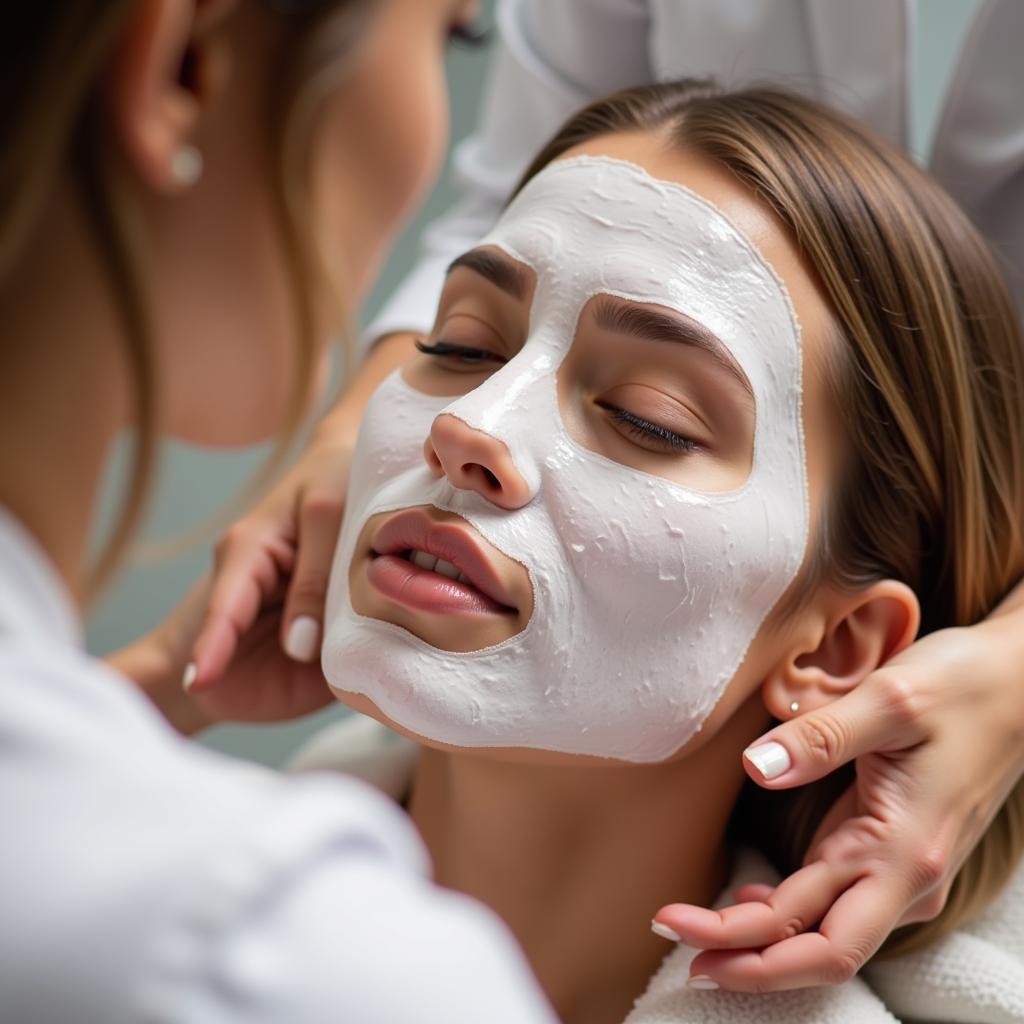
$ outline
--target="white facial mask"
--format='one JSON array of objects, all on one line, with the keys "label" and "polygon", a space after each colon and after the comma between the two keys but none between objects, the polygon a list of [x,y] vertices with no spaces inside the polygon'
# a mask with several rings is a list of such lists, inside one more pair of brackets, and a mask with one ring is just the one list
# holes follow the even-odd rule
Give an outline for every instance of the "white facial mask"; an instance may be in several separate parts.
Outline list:
[{"label": "white facial mask", "polygon": [[[345,517],[329,590],[323,667],[332,687],[368,696],[390,719],[427,739],[468,747],[517,746],[651,763],[671,756],[700,729],[734,675],[763,620],[799,570],[808,534],[808,506],[801,415],[801,356],[798,325],[785,288],[755,248],[714,206],[681,186],[652,178],[638,167],[613,159],[582,157],[554,163],[529,183],[485,241],[532,268],[537,279],[528,339],[521,351],[473,392],[455,399],[418,394],[396,373],[379,388],[367,411],[356,454]],[[745,485],[728,493],[702,493],[618,464],[583,448],[567,434],[559,415],[555,376],[571,345],[581,309],[597,293],[668,307],[702,322],[724,342],[752,384],[757,410],[752,468]],[[349,600],[348,573],[356,540],[371,514],[430,504],[461,515],[493,545],[528,569],[534,588],[534,612],[525,630],[497,646],[471,653],[445,653],[395,625],[356,615]],[[504,442],[535,496],[522,508],[509,512],[431,475],[421,452],[434,418],[443,411]]]}]

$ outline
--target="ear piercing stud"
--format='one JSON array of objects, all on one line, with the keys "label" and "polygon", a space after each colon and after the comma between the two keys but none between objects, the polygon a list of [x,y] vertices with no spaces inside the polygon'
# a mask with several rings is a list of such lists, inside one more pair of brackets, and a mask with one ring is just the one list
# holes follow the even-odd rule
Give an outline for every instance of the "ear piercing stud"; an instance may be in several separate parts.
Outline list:
[{"label": "ear piercing stud", "polygon": [[793,714],[795,714],[799,711],[800,705],[798,701],[795,700],[790,703],[789,707],[789,711]]},{"label": "ear piercing stud", "polygon": [[189,144],[184,144],[178,148],[172,156],[171,165],[171,173],[175,183],[183,188],[189,188],[197,182],[202,174],[204,164],[202,154],[198,148]]}]

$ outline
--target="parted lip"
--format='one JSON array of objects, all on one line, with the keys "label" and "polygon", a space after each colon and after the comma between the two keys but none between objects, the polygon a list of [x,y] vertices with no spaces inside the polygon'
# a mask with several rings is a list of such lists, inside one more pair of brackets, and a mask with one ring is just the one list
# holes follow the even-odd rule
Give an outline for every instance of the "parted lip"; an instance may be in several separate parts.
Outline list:
[{"label": "parted lip", "polygon": [[372,555],[399,555],[411,550],[419,550],[455,565],[471,584],[492,600],[513,611],[519,610],[514,600],[488,555],[482,542],[469,527],[453,522],[436,522],[422,509],[410,509],[389,517],[376,530],[371,541]]}]

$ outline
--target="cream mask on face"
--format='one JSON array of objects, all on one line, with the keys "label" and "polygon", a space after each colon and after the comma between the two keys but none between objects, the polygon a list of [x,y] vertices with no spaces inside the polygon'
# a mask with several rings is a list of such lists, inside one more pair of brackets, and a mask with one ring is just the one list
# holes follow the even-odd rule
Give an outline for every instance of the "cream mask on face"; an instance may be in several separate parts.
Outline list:
[{"label": "cream mask on face", "polygon": [[[733,677],[765,617],[799,570],[808,534],[808,505],[801,414],[801,356],[799,330],[787,292],[755,247],[710,203],[680,185],[653,178],[637,166],[607,158],[579,157],[552,164],[527,185],[481,245],[495,246],[537,274],[528,336],[521,351],[472,392],[454,399],[419,394],[396,373],[379,388],[368,407],[356,453],[345,517],[329,590],[322,666],[333,688],[366,695],[393,721],[424,738],[466,747],[524,747],[649,763],[671,756],[700,729]],[[598,293],[668,307],[700,322],[721,339],[751,383],[757,411],[752,466],[745,484],[728,493],[703,493],[617,463],[582,447],[567,432],[559,415],[556,373],[570,348],[582,308]],[[499,645],[470,653],[441,651],[396,625],[358,615],[349,603],[348,574],[358,536],[372,514],[426,504],[455,513],[528,571],[534,588],[534,613],[523,631]],[[510,512],[432,475],[424,462],[423,443],[439,413],[447,413],[504,443],[533,494],[528,503]]]}]

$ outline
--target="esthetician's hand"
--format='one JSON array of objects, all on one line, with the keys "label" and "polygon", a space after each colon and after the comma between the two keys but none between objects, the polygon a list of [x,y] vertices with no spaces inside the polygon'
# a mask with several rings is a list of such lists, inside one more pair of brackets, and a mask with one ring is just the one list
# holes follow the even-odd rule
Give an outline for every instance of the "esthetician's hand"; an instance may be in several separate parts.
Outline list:
[{"label": "esthetician's hand", "polygon": [[230,663],[214,686],[186,691],[180,683],[198,632],[205,619],[213,585],[209,573],[200,580],[174,612],[151,633],[107,659],[110,663],[137,684],[174,726],[184,734],[192,734],[211,724],[228,721],[258,723],[285,721],[316,711],[333,700],[317,661],[307,664],[290,658],[282,651],[279,639],[280,619],[287,588],[283,581],[261,594],[261,607],[254,620],[237,638]]},{"label": "esthetician's hand", "polygon": [[[186,676],[189,692],[210,704],[247,633],[272,614],[282,652],[296,663],[316,665],[319,661],[327,583],[343,513],[349,473],[358,428],[366,403],[380,381],[414,354],[414,335],[395,333],[377,342],[347,392],[319,424],[313,439],[291,470],[248,515],[232,526],[217,546],[207,612],[195,639]],[[324,687],[324,704],[330,699]]]},{"label": "esthetician's hand", "polygon": [[[705,950],[693,962],[689,979],[695,988],[765,991],[841,983],[860,969],[896,926],[933,919],[944,907],[951,881],[1024,770],[1024,688],[1020,679],[1024,650],[1024,595],[1016,593],[988,620],[972,628],[944,630],[924,638],[876,672],[841,700],[777,726],[749,748],[743,759],[749,776],[767,789],[784,789],[810,782],[855,759],[858,779],[823,820],[802,868],[775,888],[754,885],[738,892],[740,903],[719,912],[681,904],[663,908],[655,917],[689,945]],[[755,767],[760,759],[771,779]]]},{"label": "esthetician's hand", "polygon": [[198,697],[219,687],[242,641],[262,617],[273,612],[280,650],[296,663],[318,664],[326,586],[343,513],[355,433],[341,428],[331,431],[325,422],[293,468],[252,511],[228,530],[215,549],[208,607],[192,648],[186,680],[190,692]]}]

